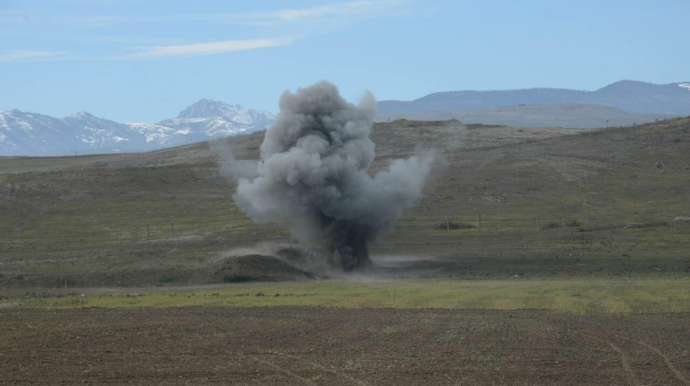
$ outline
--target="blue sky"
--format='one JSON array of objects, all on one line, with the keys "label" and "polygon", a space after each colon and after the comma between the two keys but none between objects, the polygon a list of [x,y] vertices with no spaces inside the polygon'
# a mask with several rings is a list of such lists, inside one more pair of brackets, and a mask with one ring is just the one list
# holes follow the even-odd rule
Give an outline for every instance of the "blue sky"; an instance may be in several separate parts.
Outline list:
[{"label": "blue sky", "polygon": [[411,0],[318,1],[49,0],[0,0],[0,109],[17,109],[62,117],[82,110],[111,120],[154,122],[177,115],[180,110],[203,97],[277,113],[279,94],[325,79],[337,84],[345,98],[355,101],[368,89],[379,99],[411,100],[436,91],[551,87],[593,90],[624,78],[663,84],[690,80],[690,0],[513,1]]}]

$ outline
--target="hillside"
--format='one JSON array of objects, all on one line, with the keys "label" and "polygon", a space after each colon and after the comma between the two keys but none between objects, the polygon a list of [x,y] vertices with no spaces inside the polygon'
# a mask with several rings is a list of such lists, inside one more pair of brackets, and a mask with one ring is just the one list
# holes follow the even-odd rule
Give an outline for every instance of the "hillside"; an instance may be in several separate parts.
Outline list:
[{"label": "hillside", "polygon": [[478,124],[491,124],[524,127],[552,127],[590,129],[618,126],[627,126],[666,119],[671,117],[663,114],[632,113],[616,108],[596,105],[578,104],[557,104],[533,105],[521,104],[519,105],[465,109],[414,112],[390,115],[391,116],[379,115],[376,120],[382,122],[399,119],[434,121],[440,121],[454,119],[467,123]]},{"label": "hillside", "polygon": [[[528,276],[534,277],[611,276],[688,276],[690,264],[686,251],[690,238],[690,153],[690,118],[680,118],[640,126],[583,132],[569,130],[463,125],[459,121],[437,122],[397,121],[377,124],[372,137],[378,148],[373,170],[383,169],[391,160],[431,148],[438,150],[438,160],[419,206],[405,214],[392,233],[372,247],[373,258],[388,274],[470,278]],[[263,132],[206,143],[201,143],[148,153],[48,158],[0,158],[0,286],[14,288],[37,287],[160,285],[218,282],[221,260],[236,253],[274,254],[270,243],[289,244],[290,236],[278,226],[255,226],[233,204],[234,183],[223,176],[227,170],[219,165],[257,158]]]}]

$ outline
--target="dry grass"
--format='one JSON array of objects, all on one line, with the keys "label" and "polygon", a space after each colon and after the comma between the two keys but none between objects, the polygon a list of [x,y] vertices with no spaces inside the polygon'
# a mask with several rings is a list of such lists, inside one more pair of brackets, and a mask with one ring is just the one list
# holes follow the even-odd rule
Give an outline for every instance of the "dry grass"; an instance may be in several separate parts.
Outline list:
[{"label": "dry grass", "polygon": [[[371,248],[377,257],[412,255],[434,258],[442,263],[424,269],[425,276],[458,278],[561,277],[667,277],[687,277],[690,270],[688,223],[674,222],[674,218],[690,215],[690,154],[686,149],[690,138],[690,119],[677,119],[648,125],[575,134],[571,131],[531,130],[485,126],[463,126],[457,122],[394,122],[378,125],[372,136],[379,152],[373,170],[383,169],[389,160],[434,147],[439,159],[420,204],[402,217],[393,232]],[[255,226],[233,205],[234,183],[222,177],[217,149],[228,148],[237,159],[257,158],[261,133],[234,138],[213,145],[201,144],[143,154],[44,159],[0,159],[0,287],[13,288],[80,286],[132,286],[206,283],[205,268],[229,250],[269,242],[288,242],[290,235],[279,226]],[[445,231],[436,225],[445,221],[473,224],[474,228]]]}]

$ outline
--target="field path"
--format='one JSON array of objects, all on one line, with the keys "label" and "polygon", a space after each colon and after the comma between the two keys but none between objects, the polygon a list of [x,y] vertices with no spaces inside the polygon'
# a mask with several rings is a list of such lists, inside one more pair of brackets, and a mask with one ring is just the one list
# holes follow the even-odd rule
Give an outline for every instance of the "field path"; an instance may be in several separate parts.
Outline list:
[{"label": "field path", "polygon": [[641,386],[643,385],[635,373],[628,357],[624,351],[617,346],[611,342],[602,339],[602,341],[609,345],[611,348],[619,354],[622,365],[626,373],[630,379],[632,385],[637,386]]},{"label": "field path", "polygon": [[[628,375],[632,384],[636,386],[645,384],[636,373],[628,353],[608,339],[600,336],[605,333],[608,337],[613,338],[636,345],[641,345],[659,357],[670,372],[675,377],[675,381],[668,381],[675,384],[678,381],[685,385],[690,385],[690,382],[683,372],[674,365],[671,358],[657,347],[642,340],[635,334],[628,332],[613,331],[610,325],[606,325],[599,323],[592,323],[598,331],[597,335],[587,333],[583,333],[606,344],[619,354],[623,368]],[[641,353],[631,349],[631,352],[637,352],[638,356]],[[648,364],[650,360],[646,360],[643,364]]]},{"label": "field path", "polygon": [[638,343],[645,346],[656,353],[661,356],[664,361],[666,365],[676,377],[686,385],[690,385],[690,382],[680,370],[672,363],[671,359],[660,350],[656,347],[642,341],[638,341]]},{"label": "field path", "polygon": [[284,367],[278,365],[265,359],[258,358],[257,356],[248,356],[253,360],[259,362],[277,370],[278,371],[300,380],[303,384],[310,385],[316,385],[312,381],[299,375],[292,371]]},{"label": "field path", "polygon": [[340,377],[344,378],[357,385],[364,386],[370,386],[369,384],[358,379],[354,378],[343,372],[339,371],[332,367],[328,368],[328,367],[322,365],[304,358],[289,354],[285,353],[281,353],[281,355],[299,360],[321,369],[326,372],[330,372]]}]

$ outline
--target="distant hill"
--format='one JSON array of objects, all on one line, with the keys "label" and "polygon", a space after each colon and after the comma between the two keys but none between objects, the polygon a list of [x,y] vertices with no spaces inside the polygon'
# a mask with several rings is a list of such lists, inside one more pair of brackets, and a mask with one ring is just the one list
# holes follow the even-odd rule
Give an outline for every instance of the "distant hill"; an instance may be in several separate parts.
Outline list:
[{"label": "distant hill", "polygon": [[[472,124],[494,124],[529,127],[596,128],[610,126],[621,126],[651,122],[675,116],[690,115],[690,82],[661,85],[632,81],[620,81],[594,91],[541,88],[500,91],[458,91],[434,93],[413,101],[379,101],[377,121],[386,121],[402,118],[416,120],[440,120],[455,119]],[[148,151],[262,130],[269,126],[275,118],[273,114],[217,101],[203,99],[186,108],[176,117],[153,124],[147,123],[118,123],[82,112],[63,118],[16,110],[0,110],[0,156],[33,156],[133,152]]]},{"label": "distant hill", "polygon": [[547,88],[494,91],[454,91],[434,93],[412,101],[378,101],[378,113],[382,116],[399,116],[412,113],[436,111],[458,110],[523,105],[554,105],[573,104],[596,105],[616,108],[631,113],[658,114],[666,116],[683,116],[690,115],[690,82],[674,83],[661,85],[636,81],[625,80],[614,83],[595,91],[587,91]]},{"label": "distant hill", "polygon": [[468,124],[490,124],[525,127],[554,127],[588,129],[617,126],[626,126],[666,119],[672,116],[661,114],[632,113],[616,108],[596,105],[580,104],[532,105],[521,104],[509,106],[433,111],[427,111],[377,116],[377,121],[382,122],[400,119],[432,121],[440,121],[452,119],[456,119]]},{"label": "distant hill", "polygon": [[15,110],[0,111],[0,156],[13,156],[20,155],[31,156],[106,153],[131,152],[147,151],[244,133],[249,133],[266,128],[274,119],[273,114],[243,107],[210,100],[202,99],[182,111],[177,118],[165,120],[157,124],[139,123],[120,123],[97,117],[84,111],[62,118]]}]

